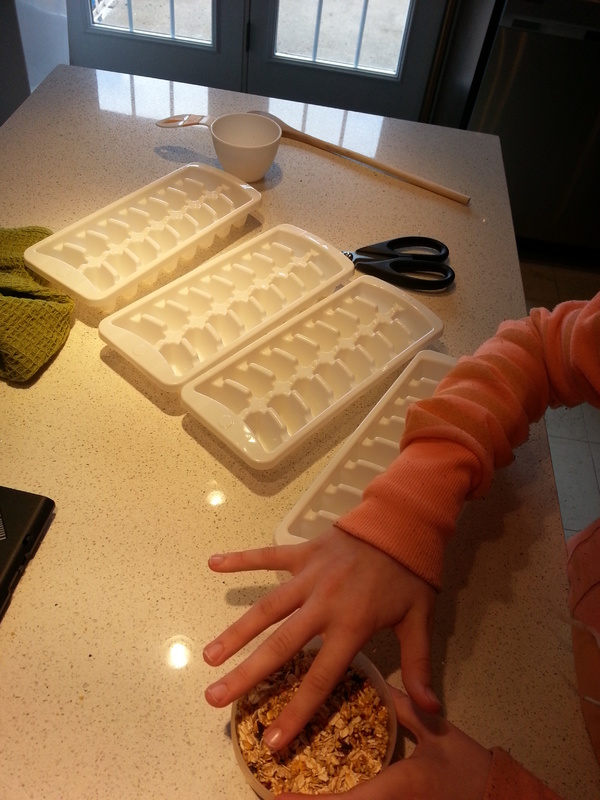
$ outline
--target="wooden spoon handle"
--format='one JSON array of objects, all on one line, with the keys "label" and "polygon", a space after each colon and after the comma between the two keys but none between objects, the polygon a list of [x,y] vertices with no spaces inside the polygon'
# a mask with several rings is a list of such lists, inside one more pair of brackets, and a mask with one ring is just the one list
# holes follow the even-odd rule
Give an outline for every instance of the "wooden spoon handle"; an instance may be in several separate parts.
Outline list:
[{"label": "wooden spoon handle", "polygon": [[399,178],[404,181],[446,197],[467,206],[471,198],[467,195],[407,172],[381,161],[332,143],[327,142],[286,125],[282,130],[282,136],[316,147],[325,151],[358,161],[381,171]]}]

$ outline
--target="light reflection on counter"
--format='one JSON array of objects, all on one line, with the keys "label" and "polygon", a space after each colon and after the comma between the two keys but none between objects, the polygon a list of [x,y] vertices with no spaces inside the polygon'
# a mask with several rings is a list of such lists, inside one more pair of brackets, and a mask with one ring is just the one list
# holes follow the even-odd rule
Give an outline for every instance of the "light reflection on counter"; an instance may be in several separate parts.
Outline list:
[{"label": "light reflection on counter", "polygon": [[356,112],[277,99],[269,99],[268,110],[293,127],[306,133],[372,157],[376,155],[383,123],[383,117]]},{"label": "light reflection on counter", "polygon": [[[101,110],[152,120],[183,113],[211,114],[211,89],[207,87],[157,80],[152,78],[101,71],[96,71],[99,106]],[[376,155],[384,117],[278,99],[260,99],[261,107],[255,110],[268,110],[293,127],[312,135],[372,157]]]},{"label": "light reflection on counter", "polygon": [[193,113],[202,113],[208,106],[209,87],[161,81],[146,77],[101,71],[96,71],[99,106],[101,110],[114,112],[138,118],[157,119],[179,113],[185,108]]},{"label": "light reflection on counter", "polygon": [[176,636],[169,639],[165,644],[166,660],[167,664],[171,669],[180,670],[189,665],[193,656],[193,642],[188,638],[184,636]]},{"label": "light reflection on counter", "polygon": [[225,504],[227,498],[225,492],[217,486],[215,485],[209,488],[206,494],[206,501],[209,505],[213,507],[217,507]]}]

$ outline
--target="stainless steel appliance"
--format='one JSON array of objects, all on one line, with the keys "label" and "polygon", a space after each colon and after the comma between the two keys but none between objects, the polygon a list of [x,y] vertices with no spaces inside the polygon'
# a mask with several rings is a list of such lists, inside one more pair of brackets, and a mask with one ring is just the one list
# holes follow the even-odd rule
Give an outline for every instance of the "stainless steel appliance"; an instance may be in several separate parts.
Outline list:
[{"label": "stainless steel appliance", "polygon": [[523,240],[600,250],[600,4],[597,0],[508,0],[503,10],[468,124],[469,129],[494,133],[500,136],[517,238]]}]

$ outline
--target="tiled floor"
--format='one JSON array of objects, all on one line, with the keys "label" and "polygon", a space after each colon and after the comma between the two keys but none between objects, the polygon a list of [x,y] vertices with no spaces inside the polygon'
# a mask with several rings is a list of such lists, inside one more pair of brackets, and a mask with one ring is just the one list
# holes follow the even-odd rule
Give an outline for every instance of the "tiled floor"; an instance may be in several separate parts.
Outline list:
[{"label": "tiled floor", "polygon": [[[600,517],[600,410],[585,405],[576,408],[549,410],[546,415],[546,422],[565,534],[566,539]],[[559,264],[547,265],[538,259],[522,254],[521,261],[522,277],[528,308],[541,305],[551,308],[559,302],[569,299],[589,299],[600,290],[600,261],[596,266]]]}]

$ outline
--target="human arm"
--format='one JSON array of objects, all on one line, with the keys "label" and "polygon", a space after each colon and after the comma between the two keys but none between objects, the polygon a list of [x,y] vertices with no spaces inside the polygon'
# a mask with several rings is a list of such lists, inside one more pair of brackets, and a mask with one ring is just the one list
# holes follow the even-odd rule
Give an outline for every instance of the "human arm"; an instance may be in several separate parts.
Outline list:
[{"label": "human arm", "polygon": [[[529,424],[540,417],[549,403],[574,405],[585,400],[600,406],[600,295],[589,304],[569,303],[551,313],[540,309],[523,321],[508,323],[472,357],[464,358],[440,385],[432,400],[415,403],[409,411],[401,453],[384,474],[369,485],[360,504],[335,524],[346,536],[335,536],[330,532],[309,544],[297,546],[296,556],[273,547],[247,557],[231,553],[211,567],[222,573],[239,569],[283,569],[292,573],[292,579],[265,597],[207,647],[205,658],[212,665],[218,666],[262,631],[287,617],[268,644],[260,646],[247,660],[207,691],[207,700],[216,706],[225,706],[282,663],[317,632],[324,637],[328,655],[305,677],[296,709],[283,711],[276,725],[283,734],[274,745],[275,749],[290,741],[299,729],[301,720],[317,708],[358,649],[379,627],[393,626],[401,642],[403,681],[412,698],[427,711],[435,711],[438,705],[430,696],[429,634],[435,594],[433,588],[440,588],[444,546],[453,534],[459,514],[466,500],[483,494],[491,482],[495,470],[510,463],[513,451],[527,436]],[[404,586],[397,595],[387,589],[399,581]],[[349,581],[352,574],[360,575],[360,584]],[[218,687],[225,691],[218,697],[211,690]],[[352,550],[352,556],[341,556],[342,550]],[[355,540],[371,547],[357,548]],[[361,594],[363,584],[373,588]]]},{"label": "human arm", "polygon": [[473,356],[463,357],[439,385],[433,397],[414,404],[408,409],[400,456],[366,488],[361,504],[336,522],[346,532],[377,546],[436,587],[441,587],[444,548],[454,534],[457,520],[465,502],[482,496],[489,488],[496,470],[511,464],[514,450],[527,439],[530,424],[540,419],[548,406],[575,406],[585,401],[600,408],[600,293],[592,301],[563,303],[553,311],[534,309],[526,319],[503,323],[494,337],[485,342]]}]

